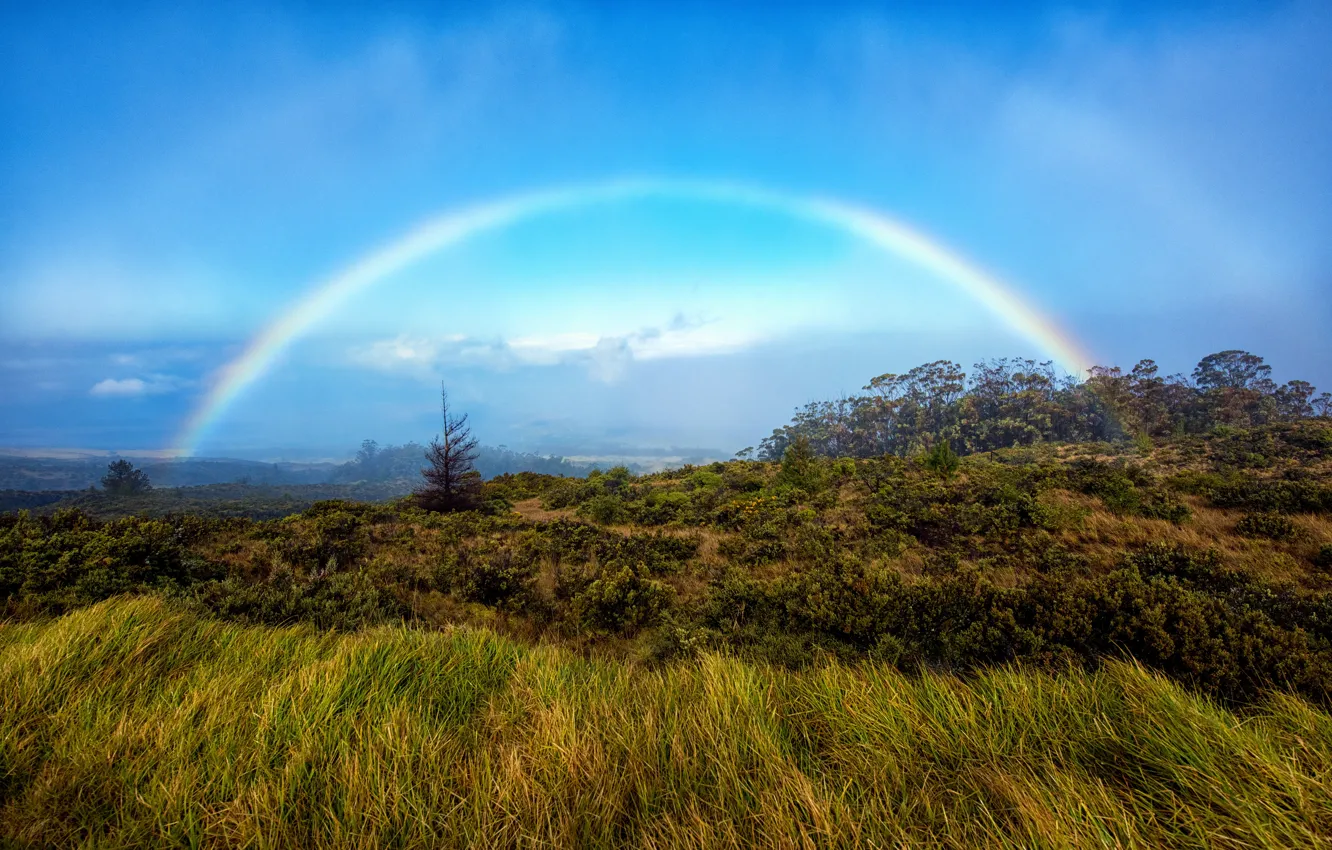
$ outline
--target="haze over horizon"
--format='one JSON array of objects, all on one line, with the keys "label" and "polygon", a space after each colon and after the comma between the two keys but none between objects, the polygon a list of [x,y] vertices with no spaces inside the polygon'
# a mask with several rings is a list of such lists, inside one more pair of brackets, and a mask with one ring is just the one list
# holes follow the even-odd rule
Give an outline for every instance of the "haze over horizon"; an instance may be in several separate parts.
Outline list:
[{"label": "haze over horizon", "polygon": [[[1238,347],[1267,357],[1279,382],[1297,377],[1332,390],[1332,64],[1332,8],[1320,2],[1274,4],[1034,3],[997,12],[977,3],[942,9],[850,4],[715,7],[710,5],[485,4],[458,10],[399,3],[373,10],[244,5],[165,5],[114,14],[96,5],[9,6],[0,16],[0,180],[0,446],[171,450],[186,433],[199,454],[251,456],[303,449],[322,458],[371,436],[383,443],[427,440],[437,429],[440,380],[486,444],[574,455],[689,450],[729,453],[758,441],[806,401],[856,391],[872,377],[933,360],[1021,356],[1070,364],[1059,339],[1105,366],[1155,358],[1165,373],[1188,372],[1203,354]],[[887,216],[998,279],[1022,307],[1047,317],[1058,334],[1034,333],[907,252],[884,250],[848,228],[778,204],[749,204],[703,193],[642,194],[562,204],[516,217],[394,267],[332,306],[238,382],[233,399],[200,416],[252,342],[319,286],[438,216],[543,190],[638,179],[702,186],[745,186],[791,199],[826,199]]]}]

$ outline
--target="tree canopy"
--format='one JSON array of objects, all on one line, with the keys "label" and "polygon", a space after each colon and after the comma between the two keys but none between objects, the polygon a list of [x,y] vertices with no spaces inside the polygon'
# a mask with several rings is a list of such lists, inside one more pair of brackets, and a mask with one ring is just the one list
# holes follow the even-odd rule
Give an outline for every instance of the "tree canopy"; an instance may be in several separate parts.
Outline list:
[{"label": "tree canopy", "polygon": [[145,492],[151,489],[151,483],[146,473],[142,470],[135,467],[129,460],[120,459],[108,465],[107,473],[101,480],[104,490],[109,493],[123,495]]},{"label": "tree canopy", "polygon": [[1086,442],[1204,432],[1217,425],[1251,426],[1328,415],[1332,410],[1332,394],[1317,395],[1313,385],[1296,379],[1279,386],[1271,378],[1271,368],[1260,356],[1234,349],[1204,356],[1190,376],[1161,377],[1156,362],[1144,359],[1127,372],[1118,367],[1093,367],[1085,381],[1056,371],[1052,363],[1018,358],[981,361],[968,375],[959,364],[944,360],[921,365],[903,374],[886,374],[873,378],[864,388],[864,394],[811,403],[797,410],[793,420],[761,441],[759,458],[780,461],[796,438],[804,437],[814,453],[827,456],[871,457],[886,454],[905,456],[927,453],[942,442],[963,454],[1049,441]]}]

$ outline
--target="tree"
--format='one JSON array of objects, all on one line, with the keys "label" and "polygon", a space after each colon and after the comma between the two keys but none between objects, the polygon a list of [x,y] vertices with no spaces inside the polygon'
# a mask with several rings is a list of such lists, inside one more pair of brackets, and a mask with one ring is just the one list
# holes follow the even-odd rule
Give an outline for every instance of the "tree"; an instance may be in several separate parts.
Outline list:
[{"label": "tree", "polygon": [[379,446],[376,440],[370,439],[364,439],[357,453],[356,458],[356,462],[366,467],[372,466],[379,453]]},{"label": "tree", "polygon": [[950,478],[958,470],[960,463],[959,458],[947,440],[940,440],[925,458],[923,463],[926,467],[946,480]]},{"label": "tree", "polygon": [[810,442],[805,436],[801,435],[794,438],[786,448],[782,458],[777,478],[779,482],[813,493],[822,488],[822,474]]},{"label": "tree", "polygon": [[152,489],[148,476],[141,470],[125,459],[120,459],[108,465],[108,472],[101,480],[104,489],[107,493],[119,495],[126,495],[144,492]]},{"label": "tree", "polygon": [[1311,406],[1316,416],[1327,418],[1332,416],[1332,394],[1323,391],[1317,398],[1312,401]]},{"label": "tree", "polygon": [[1315,388],[1307,382],[1300,380],[1292,380],[1276,390],[1274,397],[1279,417],[1285,420],[1295,420],[1314,416],[1314,406],[1311,400],[1314,396]]},{"label": "tree", "polygon": [[1271,367],[1265,364],[1262,357],[1240,350],[1227,350],[1206,356],[1198,364],[1193,373],[1194,380],[1202,391],[1218,389],[1270,391],[1272,387],[1270,378]]},{"label": "tree", "polygon": [[447,512],[473,509],[479,502],[481,479],[474,466],[478,451],[478,442],[471,434],[466,414],[456,418],[450,411],[446,389],[441,385],[442,434],[431,441],[424,456],[430,465],[420,470],[426,484],[414,493],[415,501],[426,510]]},{"label": "tree", "polygon": [[1227,350],[1203,357],[1193,372],[1193,379],[1202,392],[1211,420],[1219,423],[1242,426],[1262,424],[1275,414],[1275,404],[1271,397],[1277,390],[1270,377],[1271,367],[1265,364],[1262,357],[1240,350]]}]

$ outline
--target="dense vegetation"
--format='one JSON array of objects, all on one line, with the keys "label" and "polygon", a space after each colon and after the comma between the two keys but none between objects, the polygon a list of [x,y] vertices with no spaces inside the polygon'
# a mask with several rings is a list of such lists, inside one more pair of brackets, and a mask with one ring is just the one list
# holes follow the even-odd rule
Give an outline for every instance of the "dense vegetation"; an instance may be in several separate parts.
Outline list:
[{"label": "dense vegetation", "polygon": [[962,454],[1047,442],[1082,442],[1161,437],[1204,433],[1217,426],[1252,426],[1332,415],[1332,393],[1318,393],[1310,383],[1296,379],[1279,386],[1271,378],[1271,368],[1258,355],[1230,349],[1204,357],[1190,375],[1160,376],[1156,363],[1144,359],[1127,373],[1117,367],[1094,367],[1086,381],[1058,373],[1051,363],[1020,359],[1000,359],[976,364],[970,376],[952,361],[936,361],[900,374],[879,375],[863,388],[867,394],[805,405],[789,425],[777,429],[759,445],[760,458],[779,460],[792,440],[803,437],[821,455],[863,457],[893,454],[904,457],[926,451],[943,441]]},{"label": "dense vegetation", "polygon": [[1242,704],[1282,688],[1325,704],[1332,695],[1332,598],[1325,564],[1332,539],[1332,426],[1314,420],[1176,438],[1152,448],[1095,444],[1012,449],[962,458],[827,459],[793,444],[780,463],[733,461],[639,477],[621,468],[576,479],[524,473],[497,477],[483,486],[478,510],[441,514],[422,510],[410,500],[381,504],[326,500],[292,515],[265,520],[192,514],[96,520],[75,509],[0,519],[0,596],[10,617],[48,616],[127,592],[157,592],[243,622],[278,625],[301,621],[342,630],[395,620],[485,625],[522,638],[560,642],[596,652],[657,662],[713,650],[798,669],[826,658],[884,660],[904,669],[974,670],[1016,661],[1049,669],[1095,666],[1108,657],[1127,656],[1215,697]]},{"label": "dense vegetation", "polygon": [[[816,434],[791,431],[777,460],[732,460],[637,476],[624,466],[575,478],[520,471],[479,482],[464,458],[430,487],[462,482],[450,511],[431,511],[428,497],[359,502],[355,483],[343,497],[244,510],[225,500],[181,501],[192,488],[148,490],[0,515],[0,838],[33,843],[346,846],[549,843],[559,845],[1324,846],[1332,836],[1332,421],[1278,404],[1274,387],[1221,404],[1197,379],[1188,404],[1209,406],[1209,426],[1146,427],[1130,404],[1113,417],[1132,439],[1054,441],[1024,437],[979,453],[966,418],[952,419],[963,439],[920,429],[917,452],[834,457]],[[379,449],[368,444],[356,464],[375,464]]]}]

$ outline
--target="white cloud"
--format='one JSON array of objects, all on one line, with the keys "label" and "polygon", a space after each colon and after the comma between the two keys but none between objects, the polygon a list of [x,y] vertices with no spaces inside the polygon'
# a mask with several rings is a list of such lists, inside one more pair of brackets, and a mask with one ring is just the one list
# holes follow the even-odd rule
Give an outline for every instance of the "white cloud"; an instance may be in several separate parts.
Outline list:
[{"label": "white cloud", "polygon": [[88,392],[91,396],[103,398],[127,398],[170,393],[189,385],[190,382],[171,375],[150,375],[146,379],[135,377],[120,379],[106,378],[96,383]]},{"label": "white cloud", "polygon": [[148,384],[139,378],[117,379],[106,378],[94,385],[90,390],[90,394],[97,397],[130,397],[143,395],[148,392]]},{"label": "white cloud", "polygon": [[752,329],[716,322],[692,322],[679,315],[664,328],[651,327],[622,334],[599,334],[588,332],[571,332],[485,340],[456,335],[434,338],[403,335],[359,346],[350,352],[350,361],[357,366],[382,371],[433,377],[444,367],[470,366],[505,371],[516,368],[575,364],[585,367],[592,379],[612,383],[620,379],[632,361],[735,353],[764,341],[763,335]]}]

